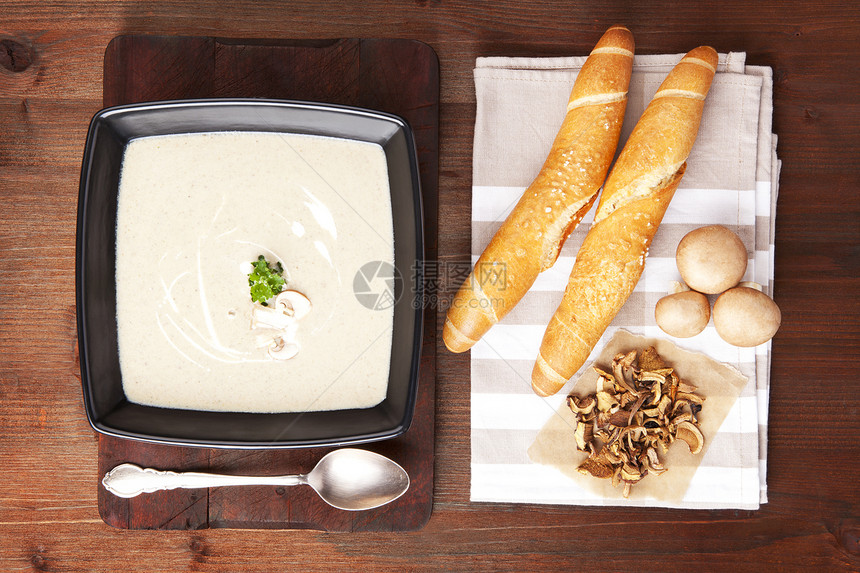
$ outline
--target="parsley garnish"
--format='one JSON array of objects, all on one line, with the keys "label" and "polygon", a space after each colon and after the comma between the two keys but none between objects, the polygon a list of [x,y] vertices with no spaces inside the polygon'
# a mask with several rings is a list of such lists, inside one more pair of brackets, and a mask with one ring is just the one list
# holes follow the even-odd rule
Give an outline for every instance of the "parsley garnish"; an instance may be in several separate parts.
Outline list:
[{"label": "parsley garnish", "polygon": [[282,275],[284,270],[279,260],[272,269],[263,255],[260,255],[257,261],[253,263],[254,267],[253,271],[249,275],[249,284],[252,301],[259,302],[264,306],[268,306],[266,301],[281,292],[286,282]]}]

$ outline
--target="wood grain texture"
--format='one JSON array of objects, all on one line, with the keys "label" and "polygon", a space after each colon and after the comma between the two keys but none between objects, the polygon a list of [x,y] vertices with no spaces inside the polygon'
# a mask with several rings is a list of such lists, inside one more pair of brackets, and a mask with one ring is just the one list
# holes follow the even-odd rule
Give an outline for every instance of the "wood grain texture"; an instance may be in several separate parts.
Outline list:
[{"label": "wood grain texture", "polygon": [[[860,352],[858,261],[860,257],[860,108],[856,103],[860,77],[856,37],[860,18],[857,2],[658,0],[654,2],[539,2],[444,0],[342,2],[243,0],[232,2],[44,2],[0,0],[0,37],[32,51],[28,67],[13,72],[0,57],[0,571],[267,571],[281,570],[452,571],[627,570],[860,571],[860,514],[855,473],[860,457],[860,383],[856,378]],[[85,420],[74,352],[74,227],[81,153],[88,120],[102,105],[103,54],[111,38],[126,33],[245,38],[407,38],[427,42],[438,53],[441,66],[439,205],[439,257],[454,262],[468,256],[474,94],[472,71],[475,57],[489,55],[583,55],[606,26],[625,23],[635,34],[638,53],[684,52],[696,45],[710,44],[720,51],[746,51],[748,63],[774,67],[775,125],[783,167],[777,218],[775,298],[783,312],[783,326],[774,342],[769,428],[768,503],[757,512],[647,510],[469,503],[469,359],[439,349],[436,403],[436,475],[432,518],[421,531],[410,533],[339,533],[221,529],[198,531],[125,531],[103,524],[97,509],[97,439]],[[51,298],[39,290],[47,281]]]}]

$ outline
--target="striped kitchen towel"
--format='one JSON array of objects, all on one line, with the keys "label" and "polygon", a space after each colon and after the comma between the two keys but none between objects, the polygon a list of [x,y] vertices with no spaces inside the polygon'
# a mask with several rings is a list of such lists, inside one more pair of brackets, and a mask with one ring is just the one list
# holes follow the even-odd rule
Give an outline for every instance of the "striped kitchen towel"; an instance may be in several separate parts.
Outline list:
[{"label": "striped kitchen towel", "polygon": [[[573,383],[551,398],[537,397],[530,388],[531,371],[546,327],[561,298],[578,248],[594,217],[590,212],[566,243],[555,266],[541,274],[527,296],[471,350],[471,500],[476,501],[575,504],[640,504],[696,508],[757,508],[766,501],[766,465],[770,343],[754,348],[733,348],[717,336],[712,323],[697,337],[674,340],[656,327],[653,314],[655,302],[667,293],[670,281],[681,280],[674,262],[675,247],[686,232],[705,224],[722,224],[738,233],[748,248],[749,263],[745,279],[763,284],[765,292],[772,295],[774,227],[779,166],[772,126],[772,74],[769,68],[746,65],[744,53],[721,54],[718,71],[707,99],[698,138],[688,161],[687,171],[651,246],[644,273],[633,294],[592,353],[593,359],[619,329],[650,337],[668,338],[683,349],[699,352],[739,370],[749,380],[713,440],[716,445],[702,459],[682,499],[672,502],[596,498],[550,466],[531,462],[528,448],[562,403]],[[477,102],[473,157],[472,258],[473,264],[544,162],[564,114],[570,90],[585,57],[545,58],[478,58],[474,72]],[[625,120],[618,151],[664,78],[683,54],[635,56]]]}]

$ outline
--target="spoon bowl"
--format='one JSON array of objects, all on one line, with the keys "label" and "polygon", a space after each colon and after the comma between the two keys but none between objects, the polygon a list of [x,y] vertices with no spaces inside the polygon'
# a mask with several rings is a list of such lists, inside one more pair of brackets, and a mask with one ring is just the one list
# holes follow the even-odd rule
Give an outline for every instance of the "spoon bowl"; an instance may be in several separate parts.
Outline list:
[{"label": "spoon bowl", "polygon": [[347,510],[360,510],[378,507],[396,499],[406,492],[410,484],[409,476],[402,467],[384,456],[361,449],[342,449],[331,452],[322,458],[316,466],[307,476],[307,482],[324,501],[337,508]]},{"label": "spoon bowl", "polygon": [[310,485],[326,503],[338,509],[356,511],[376,508],[396,500],[408,490],[410,483],[409,475],[399,464],[384,456],[366,450],[347,448],[333,451],[324,456],[308,474],[277,476],[242,476],[192,472],[161,471],[132,464],[120,464],[106,474],[101,482],[107,490],[120,497],[129,498],[145,493],[180,488],[199,488],[244,485],[270,485],[281,486]]}]

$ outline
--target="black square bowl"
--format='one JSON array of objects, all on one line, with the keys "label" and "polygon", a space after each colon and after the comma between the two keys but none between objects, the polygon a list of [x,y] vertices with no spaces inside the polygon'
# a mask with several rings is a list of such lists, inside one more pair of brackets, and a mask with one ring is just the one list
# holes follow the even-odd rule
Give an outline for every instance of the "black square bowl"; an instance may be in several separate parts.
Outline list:
[{"label": "black square bowl", "polygon": [[[423,324],[422,311],[423,288],[418,274],[411,271],[424,262],[423,223],[418,163],[413,136],[408,123],[400,117],[371,110],[305,102],[250,99],[215,99],[158,102],[109,108],[96,113],[90,125],[82,165],[77,222],[76,291],[79,353],[85,407],[89,422],[96,431],[113,436],[169,444],[232,448],[285,448],[348,445],[388,439],[404,433],[411,423],[416,399]],[[402,279],[396,280],[392,346],[387,397],[373,408],[318,412],[265,414],[198,411],[150,407],[129,402],[123,392],[117,340],[115,268],[117,200],[121,163],[126,145],[134,138],[172,134],[224,131],[253,131],[291,133],[345,138],[380,144],[386,156],[391,194],[396,268]]]}]

